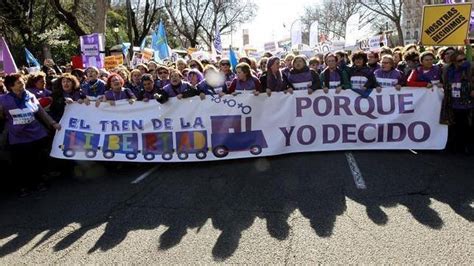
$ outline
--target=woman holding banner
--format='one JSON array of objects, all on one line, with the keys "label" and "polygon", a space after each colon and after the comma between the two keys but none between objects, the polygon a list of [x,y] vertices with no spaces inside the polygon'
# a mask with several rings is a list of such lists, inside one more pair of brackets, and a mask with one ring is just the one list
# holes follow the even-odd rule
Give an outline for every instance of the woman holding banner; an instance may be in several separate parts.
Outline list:
[{"label": "woman holding banner", "polygon": [[[118,100],[127,100],[131,105],[136,101],[136,97],[130,89],[124,87],[124,81],[119,74],[114,73],[109,76],[107,82],[107,88],[110,88],[105,93],[98,103],[106,101],[111,105],[114,106]],[[97,103],[96,106],[100,106]]]},{"label": "woman holding banner", "polygon": [[245,63],[239,63],[236,67],[236,78],[232,82],[229,88],[224,91],[221,95],[225,93],[234,95],[247,92],[251,92],[255,95],[259,95],[261,88],[261,84],[259,80],[252,74],[251,69],[249,64]]},{"label": "woman holding banner", "polygon": [[327,93],[329,92],[329,89],[335,89],[336,93],[340,93],[341,90],[346,89],[350,89],[350,85],[348,73],[347,74],[345,65],[343,70],[339,67],[338,58],[335,54],[329,53],[324,56],[325,63],[327,66],[322,72],[320,76],[321,81],[324,92]]},{"label": "woman holding banner", "polygon": [[286,88],[284,83],[283,76],[282,72],[280,68],[280,60],[277,56],[273,56],[268,59],[267,64],[267,73],[260,78],[266,78],[266,89],[265,89],[268,96],[271,96],[272,91],[273,92],[280,92],[285,91]]},{"label": "woman holding banner", "polygon": [[377,69],[374,74],[376,78],[378,85],[376,89],[378,93],[382,91],[380,90],[385,87],[395,87],[398,91],[404,85],[405,81],[403,73],[395,68],[395,63],[394,58],[390,55],[383,55],[381,62],[381,68]]},{"label": "woman holding banner", "polygon": [[99,79],[99,74],[100,74],[99,70],[95,67],[88,67],[85,71],[87,79],[87,81],[83,84],[81,88],[87,98],[86,100],[87,102],[91,100],[97,100],[102,96],[103,96],[106,90],[106,87],[105,82]]},{"label": "woman holding banner", "polygon": [[198,95],[198,91],[192,87],[190,83],[183,81],[183,76],[178,70],[172,69],[170,71],[170,83],[163,88],[164,89],[159,90],[158,94],[156,98],[159,103],[165,103],[170,98],[175,97],[179,99],[191,97]]},{"label": "woman holding banner", "polygon": [[42,154],[48,142],[47,139],[48,134],[47,129],[41,124],[40,120],[45,124],[57,130],[61,130],[61,125],[52,119],[41,106],[35,96],[30,92],[25,89],[25,84],[20,74],[12,74],[5,77],[4,83],[8,93],[0,98],[0,119],[6,119],[8,134],[8,142],[11,154],[13,169],[17,178],[20,178],[21,196],[26,196],[32,188],[40,188],[42,171],[45,167],[44,159],[48,157]]},{"label": "woman holding banner", "polygon": [[352,67],[349,68],[349,73],[351,85],[351,89],[355,92],[359,94],[364,97],[368,97],[372,89],[376,88],[378,86],[374,74],[367,65],[368,60],[366,52],[361,51],[357,51],[352,56]]},{"label": "woman holding banner", "polygon": [[200,98],[203,100],[206,98],[206,95],[217,95],[222,92],[227,88],[225,82],[225,78],[224,74],[219,72],[215,66],[211,65],[207,65],[204,70],[204,78],[197,86]]},{"label": "woman holding banner", "polygon": [[421,66],[418,67],[412,70],[410,75],[407,81],[407,85],[411,87],[422,87],[431,88],[435,85],[442,88],[441,79],[441,67],[438,65],[434,65],[435,55],[430,51],[426,51],[420,54],[420,60]]},{"label": "woman holding banner", "polygon": [[283,76],[283,79],[288,93],[292,94],[294,90],[307,90],[309,95],[316,90],[321,89],[321,85],[319,77],[316,71],[310,69],[307,64],[305,57],[302,55],[298,55],[293,59],[292,68],[287,74]]},{"label": "woman holding banner", "polygon": [[80,89],[79,82],[76,77],[67,73],[62,75],[54,82],[58,85],[54,87],[52,94],[51,115],[56,121],[60,120],[64,112],[65,106],[66,104],[70,104],[74,102],[82,103],[86,97]]}]

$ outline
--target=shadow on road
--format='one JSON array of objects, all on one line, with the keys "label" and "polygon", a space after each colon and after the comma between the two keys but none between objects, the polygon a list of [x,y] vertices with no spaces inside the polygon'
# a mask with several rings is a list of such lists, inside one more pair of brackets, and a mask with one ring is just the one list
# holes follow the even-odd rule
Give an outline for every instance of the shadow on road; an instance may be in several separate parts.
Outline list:
[{"label": "shadow on road", "polygon": [[[105,230],[88,252],[111,250],[125,240],[128,233],[137,230],[152,230],[164,225],[166,229],[157,240],[157,250],[168,250],[178,245],[190,229],[198,232],[206,223],[211,222],[213,227],[221,231],[211,252],[215,260],[224,260],[232,256],[238,247],[243,231],[251,227],[256,218],[265,219],[268,234],[281,241],[288,239],[291,229],[289,217],[296,209],[308,220],[315,233],[320,237],[331,237],[337,217],[344,214],[346,207],[346,197],[366,206],[368,219],[382,227],[390,219],[382,208],[404,205],[418,222],[434,229],[440,229],[443,225],[443,219],[430,205],[432,199],[446,203],[458,214],[468,221],[473,221],[473,208],[468,204],[474,200],[473,166],[470,160],[432,154],[409,158],[395,152],[379,155],[375,152],[354,153],[366,181],[368,189],[364,191],[355,189],[344,153],[325,153],[297,154],[269,158],[163,165],[154,174],[138,185],[132,186],[126,174],[137,166],[115,172],[114,180],[101,178],[84,181],[59,180],[44,198],[38,200],[5,198],[1,200],[0,241],[7,242],[0,247],[0,258],[18,250],[40,235],[35,248],[46,242],[66,227],[70,227],[72,231],[54,242],[54,251],[64,250],[74,245],[91,230],[105,225]],[[459,172],[451,171],[450,167],[457,168]]]}]

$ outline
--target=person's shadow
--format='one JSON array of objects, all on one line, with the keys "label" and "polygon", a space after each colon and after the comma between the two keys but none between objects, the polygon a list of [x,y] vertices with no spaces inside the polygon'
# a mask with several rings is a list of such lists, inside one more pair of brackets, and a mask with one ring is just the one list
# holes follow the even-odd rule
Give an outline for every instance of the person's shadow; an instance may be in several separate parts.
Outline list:
[{"label": "person's shadow", "polygon": [[[107,178],[93,179],[81,182],[66,180],[58,180],[42,200],[14,200],[4,197],[1,202],[0,237],[5,243],[0,248],[0,257],[16,252],[39,235],[44,234],[33,249],[48,241],[58,232],[75,224],[81,225],[53,244],[55,251],[65,250],[76,244],[88,232],[106,223],[105,230],[88,252],[110,250],[122,243],[130,232],[138,230],[153,230],[166,228],[156,240],[157,251],[170,249],[180,244],[190,229],[199,231],[207,222],[220,231],[212,250],[212,255],[217,262],[231,257],[239,247],[243,231],[249,229],[257,218],[265,219],[268,235],[281,241],[288,240],[291,228],[289,218],[297,212],[308,220],[316,235],[323,237],[331,237],[337,217],[346,211],[346,197],[366,206],[367,217],[376,224],[383,226],[391,219],[381,208],[404,205],[418,222],[436,230],[444,226],[441,217],[429,204],[434,199],[449,204],[454,211],[469,221],[473,221],[472,208],[467,203],[473,200],[473,180],[471,176],[473,166],[465,162],[457,162],[455,158],[439,158],[435,155],[416,158],[413,167],[400,166],[406,158],[400,158],[396,152],[386,155],[393,165],[399,165],[399,169],[391,170],[400,176],[407,175],[406,179],[392,180],[379,175],[380,168],[365,169],[374,154],[368,153],[356,153],[356,159],[363,170],[368,189],[364,191],[356,189],[343,154],[335,153],[310,153],[226,161],[176,164],[164,164],[152,175],[136,186],[131,186],[127,173],[133,173],[137,166],[119,170],[113,180]],[[455,178],[436,174],[437,168],[427,171],[423,159],[436,165],[444,161],[457,164],[463,169]]]}]

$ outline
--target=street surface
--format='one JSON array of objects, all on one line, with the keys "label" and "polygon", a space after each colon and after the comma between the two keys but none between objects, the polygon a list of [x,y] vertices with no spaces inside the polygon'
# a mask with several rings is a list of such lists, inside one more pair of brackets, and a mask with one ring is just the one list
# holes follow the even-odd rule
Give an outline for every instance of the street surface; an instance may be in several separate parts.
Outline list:
[{"label": "street surface", "polygon": [[[474,265],[474,157],[423,151],[414,154],[409,151],[356,151],[340,152],[305,153],[262,158],[213,162],[165,164],[108,164],[82,161],[75,170],[75,176],[51,179],[48,191],[20,199],[4,185],[0,199],[0,264],[109,264],[113,263],[160,264],[232,263],[247,264],[310,264],[317,263],[338,264],[373,263]],[[13,178],[2,173],[2,179]]]}]

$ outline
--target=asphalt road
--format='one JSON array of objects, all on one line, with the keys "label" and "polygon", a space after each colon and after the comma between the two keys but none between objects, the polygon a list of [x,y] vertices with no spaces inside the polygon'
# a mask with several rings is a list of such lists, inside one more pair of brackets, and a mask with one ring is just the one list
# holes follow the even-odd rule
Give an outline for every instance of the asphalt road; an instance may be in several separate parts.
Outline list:
[{"label": "asphalt road", "polygon": [[[118,170],[116,164],[82,163],[76,168],[75,176],[52,179],[49,191],[19,199],[4,186],[0,199],[0,264],[24,264],[135,263],[139,264],[214,263],[218,262],[246,264],[372,263],[425,264],[474,264],[474,157],[421,151],[417,156],[408,151],[358,151],[353,153],[335,152],[297,154],[264,158],[201,163],[157,164],[122,164]],[[148,171],[148,175],[137,184],[132,182]],[[352,153],[356,166],[347,164]],[[10,178],[2,174],[4,180]]]}]

